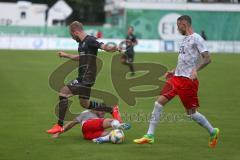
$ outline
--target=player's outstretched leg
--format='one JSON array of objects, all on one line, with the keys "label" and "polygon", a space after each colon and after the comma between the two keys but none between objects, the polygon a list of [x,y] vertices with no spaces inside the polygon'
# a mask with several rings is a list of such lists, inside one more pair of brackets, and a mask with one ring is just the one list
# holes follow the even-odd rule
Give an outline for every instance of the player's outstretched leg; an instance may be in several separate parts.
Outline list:
[{"label": "player's outstretched leg", "polygon": [[189,117],[199,124],[201,126],[207,129],[210,135],[208,146],[212,148],[216,147],[218,141],[220,130],[217,128],[213,128],[212,126],[205,116],[200,113],[196,111],[194,111],[195,113],[189,115]]},{"label": "player's outstretched leg", "polygon": [[103,128],[105,129],[109,128],[116,129],[127,130],[131,128],[131,125],[128,123],[120,123],[118,120],[114,119],[106,118],[105,120],[104,118],[103,124]]},{"label": "player's outstretched leg", "polygon": [[128,123],[121,123],[117,120],[113,120],[111,123],[111,127],[114,129],[116,129],[127,130],[131,128],[131,125]]},{"label": "player's outstretched leg", "polygon": [[[93,142],[99,144],[101,144],[105,142],[102,138],[103,137],[99,137],[99,138],[92,139]],[[108,142],[107,140],[106,142]],[[108,138],[109,138],[109,137],[108,136]]]},{"label": "player's outstretched leg", "polygon": [[71,97],[72,95],[72,93],[70,89],[66,86],[65,86],[60,90],[59,97],[59,102],[57,107],[58,109],[59,114],[58,115],[58,123],[54,125],[51,129],[47,130],[47,133],[52,134],[58,133],[59,132],[63,132],[63,125],[65,116],[69,103],[68,97]]},{"label": "player's outstretched leg", "polygon": [[104,103],[100,103],[93,101],[88,102],[90,103],[88,109],[90,109],[98,111],[102,111],[106,112],[111,113],[113,118],[117,120],[121,123],[123,122],[120,114],[118,105],[114,105],[113,107],[109,106]]},{"label": "player's outstretched leg", "polygon": [[98,144],[107,143],[105,142],[110,142],[110,133],[105,136],[100,137],[92,139],[93,142]]},{"label": "player's outstretched leg", "polygon": [[[103,128],[105,129],[109,128],[116,129],[127,130],[131,128],[130,124],[125,123],[121,123],[117,120],[116,119],[112,119],[106,118],[105,120],[104,118],[103,124]],[[105,131],[101,137],[96,138],[92,139],[93,142],[99,144],[107,142],[110,142],[110,133],[106,131]]]},{"label": "player's outstretched leg", "polygon": [[112,113],[111,113],[113,118],[117,120],[121,123],[123,123],[123,121],[121,117],[121,116],[118,105],[114,105],[116,106],[113,106]]},{"label": "player's outstretched leg", "polygon": [[135,139],[134,142],[138,144],[150,144],[154,143],[154,132],[158,122],[159,122],[161,113],[163,109],[163,107],[160,103],[156,101],[154,105],[154,108],[152,113],[150,122],[149,127],[147,134],[145,134],[142,138],[138,139]]},{"label": "player's outstretched leg", "polygon": [[56,133],[61,132],[63,131],[63,127],[64,119],[68,106],[68,98],[61,96],[59,96],[59,101],[58,106],[59,112],[58,119],[59,117],[58,123],[54,125],[51,129],[47,130],[47,133],[51,134],[55,134]]}]

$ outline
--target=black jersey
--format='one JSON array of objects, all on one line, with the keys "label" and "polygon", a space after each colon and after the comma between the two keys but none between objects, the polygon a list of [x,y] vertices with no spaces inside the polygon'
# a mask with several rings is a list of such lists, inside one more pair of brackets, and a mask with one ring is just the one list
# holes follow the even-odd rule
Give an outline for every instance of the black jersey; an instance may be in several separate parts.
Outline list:
[{"label": "black jersey", "polygon": [[101,46],[104,43],[99,43],[96,39],[95,37],[88,35],[84,38],[84,40],[79,42],[79,44],[78,51],[80,56],[79,61],[78,76],[77,80],[83,84],[90,85],[94,83],[96,78],[96,74],[97,68],[96,59],[98,51],[98,50]]},{"label": "black jersey", "polygon": [[129,44],[127,41],[126,45],[127,43],[126,54],[134,54],[134,45],[131,43],[135,43],[137,41],[135,35],[131,34],[129,35],[127,35],[126,40],[131,42]]}]

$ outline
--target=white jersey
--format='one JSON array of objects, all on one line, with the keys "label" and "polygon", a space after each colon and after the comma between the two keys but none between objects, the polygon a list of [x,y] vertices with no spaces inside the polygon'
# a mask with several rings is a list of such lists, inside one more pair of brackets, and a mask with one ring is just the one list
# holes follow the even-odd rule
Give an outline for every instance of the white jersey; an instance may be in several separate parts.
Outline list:
[{"label": "white jersey", "polygon": [[92,119],[100,118],[101,117],[97,117],[99,116],[90,110],[86,110],[81,113],[80,114],[80,115],[76,117],[76,121],[77,121],[81,124],[83,125],[87,120]]},{"label": "white jersey", "polygon": [[175,76],[181,76],[190,78],[191,73],[193,69],[197,66],[199,62],[201,57],[200,54],[206,51],[208,51],[204,40],[199,34],[195,33],[192,33],[194,34],[185,37],[182,42],[180,46],[178,60],[177,66],[175,72]]}]

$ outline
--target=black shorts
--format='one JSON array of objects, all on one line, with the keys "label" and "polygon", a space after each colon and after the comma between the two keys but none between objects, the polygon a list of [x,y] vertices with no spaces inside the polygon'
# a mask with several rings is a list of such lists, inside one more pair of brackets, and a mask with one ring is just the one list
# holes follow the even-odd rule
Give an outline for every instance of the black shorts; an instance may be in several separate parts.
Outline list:
[{"label": "black shorts", "polygon": [[129,54],[131,53],[126,53],[124,54],[120,57],[126,61],[126,63],[133,63],[134,59],[134,54],[133,53]]},{"label": "black shorts", "polygon": [[91,90],[91,86],[92,88],[93,84],[87,84],[79,82],[76,78],[75,80],[70,81],[67,85],[67,86],[71,91],[73,95],[79,95],[79,98],[88,99],[90,98]]}]

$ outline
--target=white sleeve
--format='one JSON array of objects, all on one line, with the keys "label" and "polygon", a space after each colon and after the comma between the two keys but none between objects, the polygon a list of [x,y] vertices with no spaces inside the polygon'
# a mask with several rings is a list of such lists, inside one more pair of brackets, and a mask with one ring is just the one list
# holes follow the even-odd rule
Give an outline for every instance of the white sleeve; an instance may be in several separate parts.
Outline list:
[{"label": "white sleeve", "polygon": [[208,51],[207,46],[205,41],[202,37],[198,36],[200,37],[196,37],[195,43],[197,48],[200,54],[201,53]]},{"label": "white sleeve", "polygon": [[81,114],[76,117],[75,120],[80,123],[82,123],[84,115],[83,114],[82,112]]}]

